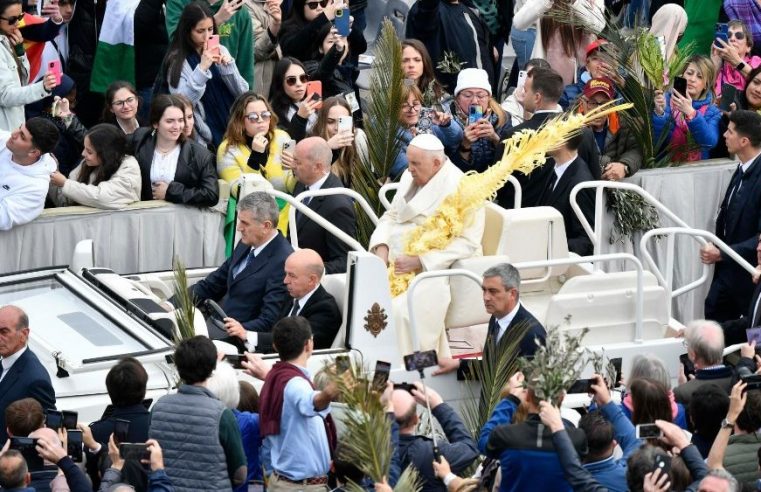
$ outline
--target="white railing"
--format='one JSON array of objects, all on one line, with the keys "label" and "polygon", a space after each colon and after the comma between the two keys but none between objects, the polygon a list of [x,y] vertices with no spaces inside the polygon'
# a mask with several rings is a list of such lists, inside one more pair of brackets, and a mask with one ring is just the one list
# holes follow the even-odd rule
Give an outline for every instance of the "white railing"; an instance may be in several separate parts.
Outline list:
[{"label": "white railing", "polygon": [[[386,195],[393,190],[398,190],[401,184],[397,182],[395,183],[388,183],[382,186],[379,191],[379,199],[386,210],[389,209],[391,204]],[[508,183],[512,184],[515,189],[514,202],[514,209],[520,209],[522,201],[522,189],[520,183],[514,176],[510,175],[508,178]]]},{"label": "white railing", "polygon": [[[677,289],[673,289],[673,275],[675,259],[675,240],[677,235],[687,235],[703,244],[710,242],[737,263],[751,275],[755,273],[755,268],[730,247],[711,232],[687,227],[669,227],[653,229],[646,232],[641,239],[640,244],[641,253],[650,269],[667,292],[669,296],[668,310],[670,318],[672,307],[671,300],[698,287],[708,281],[710,269],[708,265],[704,264],[702,274],[700,278]],[[654,237],[666,236],[666,254],[665,277],[655,262],[647,247],[649,241]]]}]

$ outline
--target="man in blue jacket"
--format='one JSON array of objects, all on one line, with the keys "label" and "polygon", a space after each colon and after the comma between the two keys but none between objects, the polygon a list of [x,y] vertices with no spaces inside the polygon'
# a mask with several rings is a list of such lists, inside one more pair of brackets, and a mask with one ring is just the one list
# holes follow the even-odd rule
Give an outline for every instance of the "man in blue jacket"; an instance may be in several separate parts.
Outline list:
[{"label": "man in blue jacket", "polygon": [[[600,375],[596,375],[591,388],[594,393],[594,400],[599,409],[583,416],[579,423],[579,428],[583,430],[587,436],[588,454],[582,458],[583,465],[599,483],[613,492],[624,492],[628,490],[626,484],[627,460],[640,446],[643,442],[636,438],[635,427],[623,413],[620,406],[611,402],[610,391]],[[624,453],[620,459],[615,459],[614,450],[618,444]]]}]

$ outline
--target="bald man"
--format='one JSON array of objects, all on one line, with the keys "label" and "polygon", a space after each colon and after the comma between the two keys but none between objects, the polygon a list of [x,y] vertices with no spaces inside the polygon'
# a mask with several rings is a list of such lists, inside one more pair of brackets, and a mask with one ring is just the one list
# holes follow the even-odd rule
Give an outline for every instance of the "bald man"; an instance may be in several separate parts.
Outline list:
[{"label": "bald man", "polygon": [[[296,146],[292,171],[298,182],[293,191],[294,196],[308,190],[314,190],[343,187],[341,180],[330,171],[333,160],[333,153],[325,140],[320,137],[311,137],[303,140]],[[326,273],[346,273],[349,246],[304,215],[297,212],[296,219],[296,227],[299,247],[314,249],[324,261]],[[345,195],[334,195],[310,198],[306,205],[351,237],[356,239],[356,219],[353,200]]]},{"label": "bald man", "polygon": [[[432,440],[428,437],[414,434],[418,423],[417,405],[426,406],[425,394],[422,390],[422,384],[418,381],[411,393],[404,390],[395,390],[392,397],[395,417],[399,426],[399,443],[400,467],[404,470],[410,463],[417,469],[423,482],[421,492],[446,492],[447,488],[442,481],[436,478],[432,465],[434,457]],[[442,398],[436,391],[429,387],[426,391],[432,415],[439,423],[447,438],[436,440],[440,453],[449,463],[453,473],[458,474],[466,470],[479,455],[477,444],[460,417]]]},{"label": "bald man", "polygon": [[[386,263],[392,265],[397,273],[419,272],[449,269],[456,260],[482,255],[481,242],[484,230],[485,213],[482,207],[465,221],[461,234],[453,238],[446,247],[429,251],[419,256],[405,255],[406,239],[409,233],[435,213],[444,199],[456,191],[464,174],[445,156],[443,144],[433,135],[421,134],[412,139],[407,148],[408,168],[402,175],[399,188],[388,210],[383,214],[370,240],[369,249]],[[416,326],[421,350],[437,349],[439,357],[451,357],[445,331],[444,322],[450,298],[449,281],[445,278],[434,278],[421,283],[415,291],[416,320],[426,320]],[[398,340],[402,354],[410,354],[413,350],[413,343],[409,327],[409,317],[406,292],[393,299],[393,314]]]},{"label": "bald man", "polygon": [[8,436],[5,421],[5,408],[13,402],[28,397],[36,399],[44,409],[55,409],[55,395],[48,372],[28,346],[29,329],[29,319],[25,312],[17,306],[8,305],[0,308],[0,350],[2,374],[0,374],[0,442],[5,442]]},{"label": "bald man", "polygon": [[[312,331],[315,349],[321,349],[330,348],[342,323],[342,316],[334,297],[321,286],[320,282],[325,270],[322,259],[316,251],[309,249],[300,249],[291,254],[286,260],[284,268],[285,272],[284,283],[288,291],[289,296],[282,306],[278,320],[290,316],[300,316],[305,318],[309,321]],[[257,352],[272,352],[272,333],[258,333]]]}]

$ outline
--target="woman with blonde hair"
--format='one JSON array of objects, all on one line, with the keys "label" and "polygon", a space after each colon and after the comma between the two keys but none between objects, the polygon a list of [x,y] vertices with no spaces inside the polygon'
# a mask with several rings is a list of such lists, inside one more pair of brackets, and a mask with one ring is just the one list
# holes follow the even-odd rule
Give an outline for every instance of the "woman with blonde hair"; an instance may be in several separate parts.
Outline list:
[{"label": "woman with blonde hair", "polygon": [[363,130],[356,128],[352,130],[339,131],[339,118],[347,118],[351,121],[351,108],[347,101],[341,96],[335,96],[326,99],[318,114],[316,122],[311,135],[321,137],[326,140],[333,153],[331,172],[341,179],[344,186],[351,188],[352,178],[352,170],[354,166],[360,164],[362,159],[368,159],[367,139]]}]

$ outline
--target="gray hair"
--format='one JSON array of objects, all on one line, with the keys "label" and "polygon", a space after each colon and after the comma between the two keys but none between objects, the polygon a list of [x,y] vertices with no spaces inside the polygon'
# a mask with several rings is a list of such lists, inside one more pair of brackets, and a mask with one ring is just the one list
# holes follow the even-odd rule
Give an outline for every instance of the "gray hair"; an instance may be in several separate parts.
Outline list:
[{"label": "gray hair", "polygon": [[627,386],[631,385],[631,382],[638,379],[652,379],[662,384],[666,388],[671,388],[671,381],[670,376],[663,362],[657,356],[650,354],[641,355],[637,354],[633,359],[629,376],[626,382]]},{"label": "gray hair", "polygon": [[500,277],[502,284],[505,289],[519,289],[521,280],[519,271],[515,267],[508,263],[501,263],[487,269],[483,274],[483,278]]},{"label": "gray hair", "polygon": [[717,468],[711,470],[706,474],[704,478],[709,477],[713,477],[725,480],[727,483],[727,487],[726,492],[738,492],[741,490],[737,479],[726,470],[722,468]]},{"label": "gray hair", "polygon": [[[27,464],[22,454],[17,450],[13,449],[9,449],[0,457],[0,461],[8,461],[8,463],[3,463],[0,467],[0,485],[5,489],[20,488],[24,486],[28,470]],[[10,461],[14,459],[18,461],[15,464]]]},{"label": "gray hair", "polygon": [[227,408],[232,409],[237,408],[240,398],[240,388],[235,369],[227,362],[223,360],[218,362],[216,368],[210,377],[206,380],[206,388],[214,394]]},{"label": "gray hair", "polygon": [[684,336],[688,349],[694,352],[696,359],[707,366],[722,364],[724,345],[724,337],[723,330],[719,324],[714,321],[700,319],[692,321],[688,324],[684,331]]},{"label": "gray hair", "polygon": [[264,192],[256,191],[247,195],[238,202],[237,209],[238,212],[247,211],[251,212],[255,219],[262,221],[268,220],[272,223],[273,229],[277,227],[280,212],[275,198]]}]

